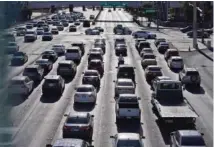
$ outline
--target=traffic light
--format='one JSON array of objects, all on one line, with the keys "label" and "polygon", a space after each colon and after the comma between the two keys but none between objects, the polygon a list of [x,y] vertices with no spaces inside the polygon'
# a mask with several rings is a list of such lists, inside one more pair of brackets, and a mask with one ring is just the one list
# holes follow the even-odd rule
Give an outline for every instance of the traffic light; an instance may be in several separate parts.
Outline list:
[{"label": "traffic light", "polygon": [[73,12],[73,4],[69,4],[69,11],[72,12]]}]

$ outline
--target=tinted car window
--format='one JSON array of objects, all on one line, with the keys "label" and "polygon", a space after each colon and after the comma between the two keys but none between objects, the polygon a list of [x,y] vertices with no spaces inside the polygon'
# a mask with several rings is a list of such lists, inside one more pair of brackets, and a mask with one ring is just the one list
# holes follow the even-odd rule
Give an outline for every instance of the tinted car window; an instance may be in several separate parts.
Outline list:
[{"label": "tinted car window", "polygon": [[137,140],[119,140],[117,144],[117,147],[142,147],[139,141]]},{"label": "tinted car window", "polygon": [[118,82],[118,85],[121,86],[132,86],[134,85],[130,82]]},{"label": "tinted car window", "polygon": [[124,68],[119,68],[119,72],[123,72],[134,73],[134,69],[131,67],[122,67]]},{"label": "tinted car window", "polygon": [[37,72],[37,69],[35,68],[27,68],[23,71],[26,72]]},{"label": "tinted car window", "polygon": [[79,50],[67,50],[67,53],[79,53]]},{"label": "tinted car window", "polygon": [[186,146],[204,146],[205,144],[205,143],[202,137],[182,137],[181,144],[181,145]]},{"label": "tinted car window", "polygon": [[187,76],[199,76],[199,73],[195,71],[188,71],[187,74]]},{"label": "tinted car window", "polygon": [[87,72],[83,75],[86,76],[98,76],[98,74],[93,72]]},{"label": "tinted car window", "polygon": [[80,87],[82,88],[78,88],[77,91],[78,92],[91,92],[93,90],[91,88],[87,87]]},{"label": "tinted car window", "polygon": [[46,85],[51,84],[57,85],[59,82],[58,80],[48,79],[46,79],[44,84]]},{"label": "tinted car window", "polygon": [[59,64],[59,68],[71,68],[71,65],[69,64]]},{"label": "tinted car window", "polygon": [[67,119],[67,123],[80,124],[85,124],[89,123],[89,119],[88,118],[76,117],[71,117]]}]

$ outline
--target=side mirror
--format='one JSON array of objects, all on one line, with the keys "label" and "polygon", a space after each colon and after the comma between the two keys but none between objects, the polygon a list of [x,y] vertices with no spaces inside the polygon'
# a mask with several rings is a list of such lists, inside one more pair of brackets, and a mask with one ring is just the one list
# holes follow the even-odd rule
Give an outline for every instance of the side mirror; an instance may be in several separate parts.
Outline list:
[{"label": "side mirror", "polygon": [[115,136],[110,136],[110,138],[115,138]]}]

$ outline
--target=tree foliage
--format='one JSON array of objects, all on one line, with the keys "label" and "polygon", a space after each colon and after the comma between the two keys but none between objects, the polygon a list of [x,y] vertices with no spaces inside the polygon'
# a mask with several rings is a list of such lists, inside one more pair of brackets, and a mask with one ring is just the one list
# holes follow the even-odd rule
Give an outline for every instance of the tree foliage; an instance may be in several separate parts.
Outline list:
[{"label": "tree foliage", "polygon": [[73,12],[73,4],[69,4],[69,12]]}]

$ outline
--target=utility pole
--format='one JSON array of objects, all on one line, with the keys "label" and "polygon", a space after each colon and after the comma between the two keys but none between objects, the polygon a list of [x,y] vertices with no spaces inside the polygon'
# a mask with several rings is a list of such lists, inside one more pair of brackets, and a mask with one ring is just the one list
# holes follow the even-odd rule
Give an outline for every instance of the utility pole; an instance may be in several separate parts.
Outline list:
[{"label": "utility pole", "polygon": [[156,13],[157,11],[156,15],[157,27],[157,29],[155,30],[159,31],[159,3],[158,5],[159,2],[157,0],[156,5]]},{"label": "utility pole", "polygon": [[204,43],[204,12],[205,2],[202,2],[202,43]]},{"label": "utility pole", "polygon": [[197,25],[196,27],[197,19],[197,12],[196,7],[196,3],[194,0],[193,5],[193,47],[197,49],[198,48],[197,43]]}]

